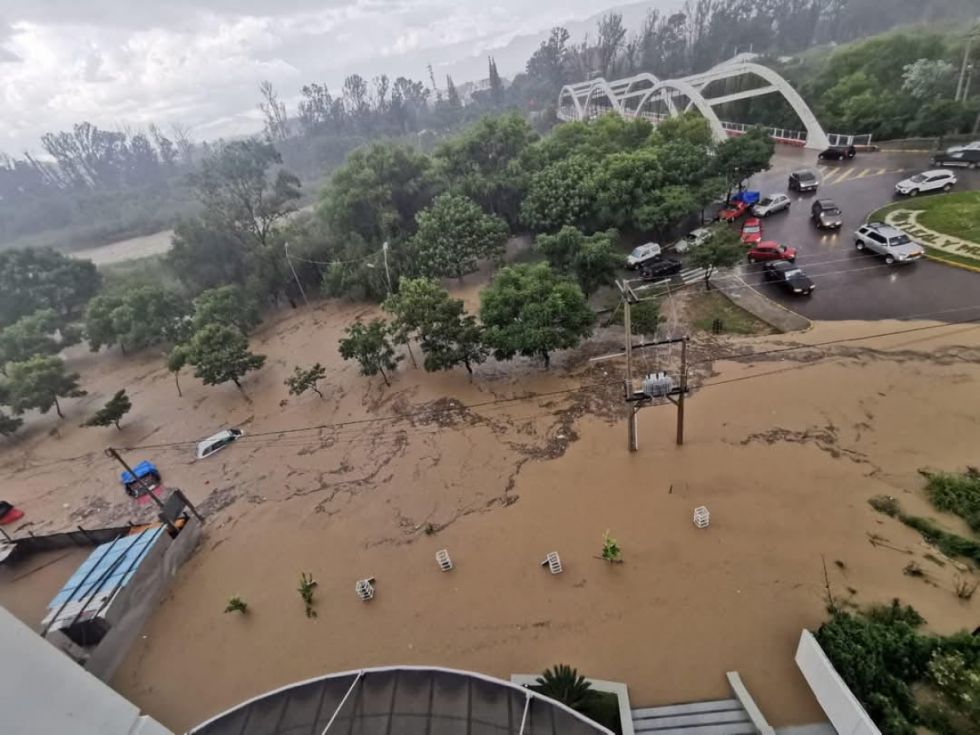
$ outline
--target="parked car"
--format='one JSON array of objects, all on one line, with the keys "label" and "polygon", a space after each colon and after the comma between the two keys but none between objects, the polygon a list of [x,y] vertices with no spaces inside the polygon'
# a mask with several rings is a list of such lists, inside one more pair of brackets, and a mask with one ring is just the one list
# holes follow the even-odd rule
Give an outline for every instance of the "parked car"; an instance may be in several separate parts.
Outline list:
[{"label": "parked car", "polygon": [[802,193],[816,191],[819,185],[819,179],[816,173],[808,169],[793,171],[789,176],[788,183],[788,188]]},{"label": "parked car", "polygon": [[754,263],[759,261],[778,260],[795,261],[796,255],[796,249],[779,243],[774,241],[763,241],[753,246],[747,253],[747,258],[750,263]]},{"label": "parked car", "polygon": [[823,160],[835,160],[839,161],[853,159],[856,155],[856,148],[852,145],[846,146],[831,146],[818,154],[818,159]]},{"label": "parked car", "polygon": [[686,235],[673,246],[674,252],[683,253],[692,248],[699,246],[709,238],[712,234],[713,230],[707,227],[695,229]]},{"label": "parked car", "polygon": [[814,201],[811,207],[811,218],[816,226],[821,229],[826,228],[839,229],[842,225],[842,213],[839,207],[833,200],[827,199],[819,199]]},{"label": "parked car", "polygon": [[244,436],[244,431],[240,429],[234,428],[221,431],[205,439],[198,443],[196,454],[197,459],[202,459],[212,455],[219,451],[243,436]]},{"label": "parked car", "polygon": [[755,217],[764,217],[782,211],[789,211],[791,204],[790,198],[786,194],[777,193],[768,195],[762,199],[752,207],[751,212]]},{"label": "parked car", "polygon": [[948,167],[960,166],[972,169],[980,168],[980,148],[965,148],[958,150],[952,150],[934,155],[932,161],[932,165],[941,167],[950,166]]},{"label": "parked car", "polygon": [[764,268],[764,276],[767,281],[776,283],[792,293],[802,295],[810,295],[815,287],[811,280],[800,267],[791,262],[784,260],[776,260],[765,263]]},{"label": "parked car", "polygon": [[855,234],[855,246],[860,251],[866,249],[878,254],[883,255],[887,264],[913,262],[921,258],[925,253],[924,248],[912,239],[903,231],[895,227],[877,222],[871,222],[858,228]]},{"label": "parked car", "polygon": [[718,219],[728,222],[733,222],[745,214],[749,209],[751,205],[741,200],[736,200],[729,203],[727,207],[719,211],[718,215]]},{"label": "parked car", "polygon": [[762,241],[763,231],[761,219],[756,218],[747,218],[743,224],[741,230],[741,242],[744,244],[754,244]]},{"label": "parked car", "polygon": [[957,151],[966,150],[980,150],[980,140],[965,144],[953,146],[946,149],[946,153],[952,153]]},{"label": "parked car", "polygon": [[651,281],[663,279],[680,272],[683,266],[681,262],[676,260],[664,258],[655,260],[643,266],[641,273],[641,278],[645,281]]},{"label": "parked car", "polygon": [[662,253],[661,245],[651,242],[636,246],[627,257],[627,269],[634,270],[641,267],[647,263],[660,257]]},{"label": "parked car", "polygon": [[921,193],[940,191],[948,192],[957,181],[956,177],[953,172],[941,169],[937,169],[924,172],[898,182],[894,187],[897,194],[914,197]]}]

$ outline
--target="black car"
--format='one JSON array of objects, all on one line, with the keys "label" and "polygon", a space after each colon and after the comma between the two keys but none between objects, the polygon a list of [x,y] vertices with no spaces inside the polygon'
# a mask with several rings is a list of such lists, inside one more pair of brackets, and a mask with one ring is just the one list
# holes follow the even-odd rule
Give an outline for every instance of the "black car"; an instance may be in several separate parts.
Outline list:
[{"label": "black car", "polygon": [[793,171],[789,176],[788,183],[788,189],[802,192],[809,192],[816,191],[819,185],[819,179],[813,171],[807,170]]},{"label": "black car", "polygon": [[663,279],[680,272],[683,266],[681,262],[673,259],[658,259],[642,265],[641,278],[645,281],[651,281]]},{"label": "black car", "polygon": [[831,146],[818,154],[818,159],[823,160],[835,160],[839,161],[853,159],[856,155],[856,148],[852,145],[846,146]]},{"label": "black car", "polygon": [[953,149],[933,156],[932,164],[939,167],[954,166],[961,166],[973,169],[980,167],[980,149],[968,149]]},{"label": "black car", "polygon": [[764,265],[764,275],[766,281],[777,283],[792,293],[804,295],[811,295],[815,285],[796,263],[783,260],[770,261]]},{"label": "black car", "polygon": [[818,228],[826,228],[837,229],[842,226],[842,213],[839,207],[833,200],[827,199],[819,199],[813,202],[811,209],[811,219]]}]

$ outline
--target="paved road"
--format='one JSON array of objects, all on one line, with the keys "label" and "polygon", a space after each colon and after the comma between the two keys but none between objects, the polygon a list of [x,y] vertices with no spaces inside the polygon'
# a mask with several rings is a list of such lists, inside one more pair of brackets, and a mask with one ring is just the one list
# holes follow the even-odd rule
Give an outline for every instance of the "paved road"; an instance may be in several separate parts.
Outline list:
[{"label": "paved road", "polygon": [[[855,250],[853,233],[869,212],[894,200],[893,187],[898,180],[929,167],[928,154],[882,153],[859,154],[853,161],[817,165],[815,154],[804,150],[779,151],[771,169],[752,180],[751,188],[766,192],[787,192],[787,173],[799,167],[816,167],[824,180],[817,195],[834,199],[844,212],[844,224],[838,234],[817,230],[809,220],[810,206],[816,195],[791,193],[793,203],[789,212],[776,214],[764,220],[764,237],[798,248],[798,262],[817,285],[813,297],[793,298],[776,287],[762,282],[761,265],[747,265],[740,270],[743,278],[766,295],[809,318],[823,320],[909,318],[923,317],[952,322],[980,318],[980,274],[925,260],[905,266],[886,266],[881,258]],[[980,189],[980,172],[956,169],[959,182],[955,190]]]}]

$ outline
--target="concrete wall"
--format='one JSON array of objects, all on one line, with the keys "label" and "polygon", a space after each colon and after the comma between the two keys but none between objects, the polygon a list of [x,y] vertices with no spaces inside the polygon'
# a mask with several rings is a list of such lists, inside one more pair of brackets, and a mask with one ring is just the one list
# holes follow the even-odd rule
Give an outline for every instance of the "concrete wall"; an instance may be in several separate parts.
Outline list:
[{"label": "concrete wall", "polygon": [[40,733],[98,733],[102,735],[132,735],[139,732],[148,735],[171,735],[168,730],[149,718],[140,715],[138,708],[90,674],[6,611],[0,606],[0,709],[3,713],[0,728],[5,735],[36,735]]},{"label": "concrete wall", "polygon": [[192,516],[173,541],[165,532],[161,534],[160,544],[153,549],[141,565],[138,572],[124,589],[125,600],[113,602],[112,609],[122,611],[118,617],[113,612],[110,630],[90,655],[85,666],[88,671],[104,681],[108,681],[120,664],[149,617],[155,610],[180,566],[191,556],[199,541],[202,530],[201,524]]},{"label": "concrete wall", "polygon": [[804,629],[801,634],[795,658],[796,663],[827,716],[839,735],[882,735],[879,730],[837,672],[815,638],[809,631]]}]

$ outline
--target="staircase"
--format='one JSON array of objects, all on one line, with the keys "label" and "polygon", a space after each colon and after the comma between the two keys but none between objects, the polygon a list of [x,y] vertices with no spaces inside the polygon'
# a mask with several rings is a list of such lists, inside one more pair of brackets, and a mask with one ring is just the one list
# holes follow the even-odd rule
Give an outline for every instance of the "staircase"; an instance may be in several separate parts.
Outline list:
[{"label": "staircase", "polygon": [[660,735],[755,735],[759,732],[737,698],[636,709],[631,710],[634,732],[638,735],[645,733],[656,733]]}]

